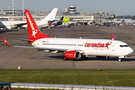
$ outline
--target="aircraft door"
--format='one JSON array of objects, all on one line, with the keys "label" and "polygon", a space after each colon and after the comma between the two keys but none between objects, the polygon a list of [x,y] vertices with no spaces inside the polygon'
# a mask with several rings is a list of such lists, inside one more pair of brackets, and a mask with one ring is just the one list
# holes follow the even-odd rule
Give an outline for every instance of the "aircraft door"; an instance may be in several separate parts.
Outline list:
[{"label": "aircraft door", "polygon": [[38,40],[36,44],[38,47],[40,44]]},{"label": "aircraft door", "polygon": [[115,44],[113,44],[112,47],[112,51],[115,51]]}]

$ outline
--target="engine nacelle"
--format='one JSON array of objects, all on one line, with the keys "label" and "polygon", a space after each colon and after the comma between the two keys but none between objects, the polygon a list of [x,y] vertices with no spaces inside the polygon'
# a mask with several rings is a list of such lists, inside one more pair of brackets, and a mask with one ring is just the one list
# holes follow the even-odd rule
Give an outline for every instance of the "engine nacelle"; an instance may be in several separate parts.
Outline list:
[{"label": "engine nacelle", "polygon": [[78,59],[82,56],[81,55],[79,52],[75,51],[67,51],[65,54],[65,58],[68,59]]}]

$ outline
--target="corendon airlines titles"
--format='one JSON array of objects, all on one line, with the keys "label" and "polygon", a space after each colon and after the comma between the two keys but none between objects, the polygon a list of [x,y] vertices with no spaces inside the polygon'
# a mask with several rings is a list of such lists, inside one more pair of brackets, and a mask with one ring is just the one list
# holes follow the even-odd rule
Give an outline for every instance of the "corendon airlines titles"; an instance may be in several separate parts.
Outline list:
[{"label": "corendon airlines titles", "polygon": [[104,43],[99,43],[101,42],[97,43],[85,43],[85,47],[90,47],[95,49],[96,47],[96,49],[101,48],[105,48],[109,49],[109,47],[107,46],[111,45],[112,42]]}]

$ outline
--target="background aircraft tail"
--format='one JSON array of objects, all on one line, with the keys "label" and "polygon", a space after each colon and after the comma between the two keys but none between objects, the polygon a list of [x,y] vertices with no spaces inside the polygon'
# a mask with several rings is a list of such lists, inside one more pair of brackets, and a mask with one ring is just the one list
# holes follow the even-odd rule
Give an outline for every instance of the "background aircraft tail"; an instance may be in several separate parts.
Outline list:
[{"label": "background aircraft tail", "polygon": [[70,19],[69,15],[66,20],[66,23],[68,23]]},{"label": "background aircraft tail", "polygon": [[55,18],[56,14],[58,10],[58,8],[54,8],[43,20],[42,18],[42,21],[46,20],[49,21],[53,21]]},{"label": "background aircraft tail", "polygon": [[63,22],[64,23],[68,23],[70,18],[69,15],[68,17],[64,17]]},{"label": "background aircraft tail", "polygon": [[66,16],[65,18],[64,16],[62,24],[63,23],[67,22],[66,21]]},{"label": "background aircraft tail", "polygon": [[63,15],[57,23],[57,25],[61,25],[63,21],[64,16]]},{"label": "background aircraft tail", "polygon": [[33,18],[29,11],[30,10],[25,10],[25,12],[27,23],[28,30],[29,38],[30,39],[34,40],[42,38],[50,38],[50,37],[44,34],[40,31]]}]

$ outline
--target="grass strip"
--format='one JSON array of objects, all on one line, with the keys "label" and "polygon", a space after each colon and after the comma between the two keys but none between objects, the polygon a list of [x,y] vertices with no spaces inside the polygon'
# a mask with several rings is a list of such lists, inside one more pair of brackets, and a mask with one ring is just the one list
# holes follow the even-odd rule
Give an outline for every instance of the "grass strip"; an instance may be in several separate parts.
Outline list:
[{"label": "grass strip", "polygon": [[108,86],[122,86],[135,87],[135,72],[133,71],[0,71],[0,82],[10,82],[27,83],[36,83],[53,84],[64,84],[81,85],[91,85]]}]

